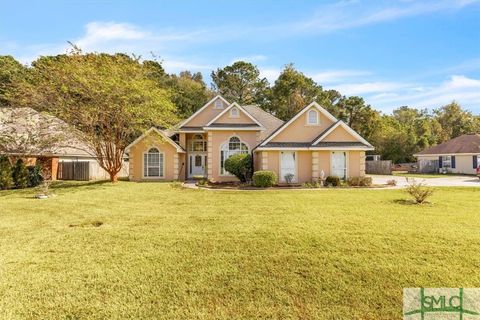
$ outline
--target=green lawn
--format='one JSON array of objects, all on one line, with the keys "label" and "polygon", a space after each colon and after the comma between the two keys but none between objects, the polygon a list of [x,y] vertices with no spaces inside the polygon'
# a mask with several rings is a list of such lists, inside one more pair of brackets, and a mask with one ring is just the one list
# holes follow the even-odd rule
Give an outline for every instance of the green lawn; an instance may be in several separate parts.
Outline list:
[{"label": "green lawn", "polygon": [[175,189],[166,183],[137,183],[121,182],[116,185],[101,183],[83,185],[68,184],[56,189],[57,197],[45,200],[31,199],[32,191],[0,191],[0,319],[333,319],[401,319],[402,287],[480,287],[480,206],[478,189],[468,188],[437,189],[431,204],[419,206],[407,204],[402,190],[352,190],[218,191]]}]

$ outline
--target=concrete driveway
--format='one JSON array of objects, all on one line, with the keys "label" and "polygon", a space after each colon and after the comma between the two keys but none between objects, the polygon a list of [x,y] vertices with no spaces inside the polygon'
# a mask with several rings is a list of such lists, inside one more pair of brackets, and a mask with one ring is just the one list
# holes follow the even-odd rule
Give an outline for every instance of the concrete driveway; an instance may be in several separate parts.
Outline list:
[{"label": "concrete driveway", "polygon": [[[446,186],[453,187],[459,186],[470,187],[480,187],[480,179],[475,176],[452,176],[448,176],[435,178],[414,178],[418,182],[424,182],[426,185],[434,187]],[[407,185],[407,181],[405,177],[389,175],[370,175],[373,180],[373,184],[386,184],[388,180],[392,180],[392,179],[397,181],[397,187],[404,187]]]}]

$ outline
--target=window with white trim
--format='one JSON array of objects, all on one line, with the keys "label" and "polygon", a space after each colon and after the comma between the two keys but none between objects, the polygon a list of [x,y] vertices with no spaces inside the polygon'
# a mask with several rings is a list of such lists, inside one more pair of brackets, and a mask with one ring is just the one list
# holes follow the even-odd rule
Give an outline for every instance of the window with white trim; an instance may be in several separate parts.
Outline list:
[{"label": "window with white trim", "polygon": [[451,156],[443,156],[442,161],[442,167],[445,168],[451,168],[452,163],[451,158]]},{"label": "window with white trim", "polygon": [[217,99],[214,104],[214,108],[217,109],[223,109],[224,105],[223,107],[223,101],[221,99]]},{"label": "window with white trim", "polygon": [[224,168],[225,160],[232,156],[236,154],[248,154],[249,150],[247,145],[241,141],[238,137],[234,136],[230,138],[228,142],[224,143],[221,148],[220,170],[220,174],[223,175],[229,174],[228,173]]},{"label": "window with white trim", "polygon": [[310,125],[318,125],[318,112],[315,110],[310,110],[308,111],[307,124]]},{"label": "window with white trim", "polygon": [[195,134],[190,141],[189,146],[189,151],[193,151],[202,152],[207,151],[207,141],[205,140],[204,139],[202,135],[198,134]]},{"label": "window with white trim", "polygon": [[163,177],[164,159],[164,154],[160,152],[157,148],[149,148],[148,152],[144,153],[144,177]]},{"label": "window with white trim", "polygon": [[233,118],[238,118],[239,116],[239,112],[238,108],[232,108],[230,111],[230,117]]}]

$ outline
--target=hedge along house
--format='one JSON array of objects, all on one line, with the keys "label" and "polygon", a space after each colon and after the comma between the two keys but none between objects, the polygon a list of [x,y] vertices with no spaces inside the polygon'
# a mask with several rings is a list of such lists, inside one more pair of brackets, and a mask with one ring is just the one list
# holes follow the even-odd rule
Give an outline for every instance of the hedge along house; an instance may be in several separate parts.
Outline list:
[{"label": "hedge along house", "polygon": [[462,174],[476,174],[476,168],[480,166],[480,134],[466,134],[447,141],[443,143],[424,150],[414,155],[418,161],[425,161],[438,162],[438,168],[446,171],[446,172]]},{"label": "hedge along house", "polygon": [[213,182],[237,181],[237,179],[224,169],[225,160],[231,156],[238,153],[253,154],[254,170],[270,170],[275,172],[279,178],[279,183],[286,183],[285,176],[289,174],[293,175],[292,183],[302,183],[318,179],[322,171],[327,175],[336,175],[344,179],[351,176],[363,176],[365,172],[365,151],[374,149],[369,143],[343,122],[337,119],[326,110],[316,103],[308,105],[289,121],[284,122],[256,106],[241,106],[236,103],[230,103],[220,96],[216,96],[191,116],[170,132],[151,128],[127,147],[130,165],[130,180],[137,181],[160,180],[181,180],[204,177]]}]

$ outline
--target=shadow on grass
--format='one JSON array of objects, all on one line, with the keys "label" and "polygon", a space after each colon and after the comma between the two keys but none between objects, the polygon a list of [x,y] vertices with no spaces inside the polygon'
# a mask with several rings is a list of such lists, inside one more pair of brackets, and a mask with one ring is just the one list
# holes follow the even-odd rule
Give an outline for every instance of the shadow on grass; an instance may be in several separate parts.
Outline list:
[{"label": "shadow on grass", "polygon": [[433,204],[431,202],[426,201],[422,203],[418,203],[413,200],[407,199],[396,199],[392,201],[397,204],[406,205],[410,206],[410,205],[414,206],[431,205]]},{"label": "shadow on grass", "polygon": [[[71,192],[75,190],[90,190],[99,189],[103,186],[110,186],[113,184],[108,180],[96,180],[94,181],[54,181],[50,187],[50,190],[54,192],[59,192],[65,190]],[[42,193],[40,185],[39,187],[35,187],[22,189],[0,190],[0,197],[4,197],[12,195],[25,196],[34,198],[34,194]]]},{"label": "shadow on grass", "polygon": [[57,181],[52,184],[51,188],[54,189],[59,190],[63,189],[80,188],[84,189],[86,188],[99,186],[106,185],[112,185],[112,183],[108,180],[95,180],[93,181]]}]

